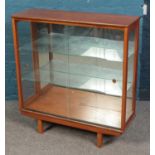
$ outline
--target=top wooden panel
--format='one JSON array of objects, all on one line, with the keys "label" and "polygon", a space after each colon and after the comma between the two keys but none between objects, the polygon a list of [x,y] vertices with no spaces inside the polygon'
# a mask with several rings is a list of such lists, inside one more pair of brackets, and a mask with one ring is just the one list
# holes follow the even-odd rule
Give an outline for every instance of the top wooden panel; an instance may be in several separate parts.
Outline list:
[{"label": "top wooden panel", "polygon": [[139,19],[139,17],[137,16],[116,15],[110,14],[101,14],[95,13],[77,12],[64,11],[56,10],[38,9],[28,9],[30,10],[25,10],[25,11],[13,14],[13,16],[11,17],[21,20],[37,21],[50,22],[57,22],[64,23],[62,22],[69,23],[87,24],[94,25],[101,25],[112,26],[127,27]]}]

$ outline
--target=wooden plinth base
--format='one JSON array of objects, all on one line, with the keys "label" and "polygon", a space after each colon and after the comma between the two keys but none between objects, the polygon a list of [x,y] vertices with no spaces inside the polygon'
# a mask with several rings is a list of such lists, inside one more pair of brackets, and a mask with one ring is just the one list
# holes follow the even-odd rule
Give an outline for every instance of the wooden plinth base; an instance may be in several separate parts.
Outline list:
[{"label": "wooden plinth base", "polygon": [[101,133],[97,133],[97,147],[101,147],[103,144],[103,134]]},{"label": "wooden plinth base", "polygon": [[39,133],[43,133],[44,131],[43,125],[43,121],[41,120],[37,120],[37,130]]},{"label": "wooden plinth base", "polygon": [[[101,147],[103,144],[103,134],[101,133],[97,133],[97,147]],[[44,131],[43,125],[43,121],[41,120],[37,120],[37,130],[39,133],[43,133]]]}]

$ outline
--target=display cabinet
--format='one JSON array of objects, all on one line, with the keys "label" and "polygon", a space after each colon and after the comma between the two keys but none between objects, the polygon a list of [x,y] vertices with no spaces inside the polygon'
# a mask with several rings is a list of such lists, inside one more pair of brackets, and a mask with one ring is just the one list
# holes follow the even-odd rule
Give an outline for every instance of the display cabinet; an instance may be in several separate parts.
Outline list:
[{"label": "display cabinet", "polygon": [[15,13],[12,17],[13,32],[17,79],[18,86],[19,108],[22,114],[36,119],[38,123],[38,130],[41,134],[44,130],[43,123],[45,121],[77,128],[90,131],[97,133],[97,146],[101,146],[103,142],[103,134],[118,136],[124,132],[129,123],[135,115],[137,64],[139,35],[139,17],[135,16],[131,16],[104,14],[77,12],[72,12],[51,10],[39,9],[31,9],[19,13]]}]

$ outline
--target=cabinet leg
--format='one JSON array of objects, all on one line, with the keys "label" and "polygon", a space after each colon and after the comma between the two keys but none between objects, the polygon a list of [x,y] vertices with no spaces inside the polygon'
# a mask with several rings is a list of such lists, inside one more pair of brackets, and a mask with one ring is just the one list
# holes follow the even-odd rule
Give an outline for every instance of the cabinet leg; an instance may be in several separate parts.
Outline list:
[{"label": "cabinet leg", "polygon": [[43,133],[44,132],[43,125],[43,121],[41,120],[37,120],[37,129],[39,133]]},{"label": "cabinet leg", "polygon": [[101,147],[103,143],[103,134],[101,133],[97,133],[97,147]]}]

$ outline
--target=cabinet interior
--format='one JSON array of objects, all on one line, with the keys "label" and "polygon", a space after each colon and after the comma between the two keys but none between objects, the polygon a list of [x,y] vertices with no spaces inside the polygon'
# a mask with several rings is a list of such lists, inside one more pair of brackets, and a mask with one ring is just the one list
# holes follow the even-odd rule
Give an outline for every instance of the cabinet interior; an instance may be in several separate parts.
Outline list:
[{"label": "cabinet interior", "polygon": [[[22,82],[23,93],[25,102],[24,107],[31,110],[54,115],[84,122],[97,124],[102,126],[106,126],[116,128],[121,128],[122,93],[123,69],[124,32],[120,30],[103,29],[95,28],[87,28],[75,26],[68,26],[52,24],[33,23],[31,26],[29,23],[21,22],[22,27],[19,26],[19,48],[21,64]],[[128,64],[127,96],[126,117],[126,121],[132,115],[132,90],[134,51],[134,32],[129,35]],[[36,85],[38,86],[37,91],[36,90]]]}]

